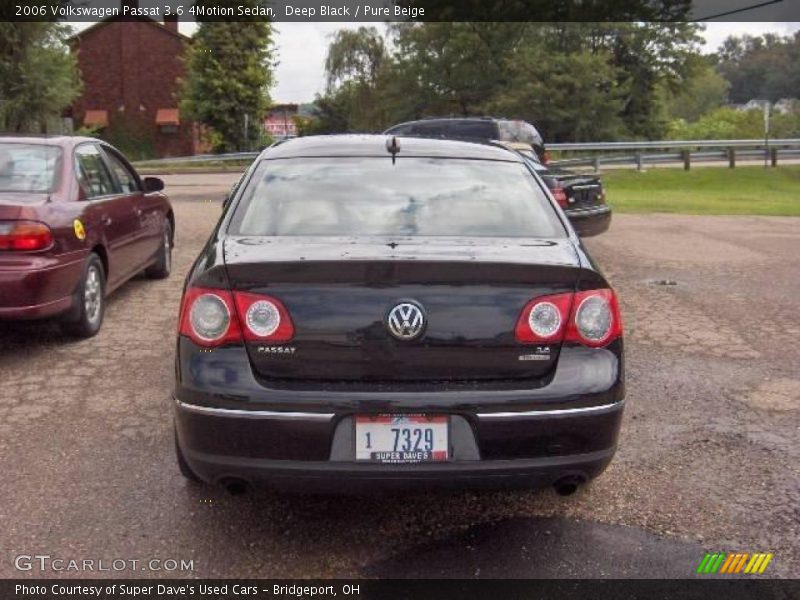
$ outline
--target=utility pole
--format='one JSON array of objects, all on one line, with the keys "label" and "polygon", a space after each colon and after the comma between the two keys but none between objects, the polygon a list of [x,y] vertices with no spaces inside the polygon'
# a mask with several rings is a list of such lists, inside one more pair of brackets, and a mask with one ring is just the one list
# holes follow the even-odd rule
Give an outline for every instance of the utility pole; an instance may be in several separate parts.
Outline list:
[{"label": "utility pole", "polygon": [[767,168],[770,153],[769,150],[769,137],[770,115],[770,102],[766,100],[763,106],[764,122],[764,139],[765,143],[764,162],[764,167]]}]

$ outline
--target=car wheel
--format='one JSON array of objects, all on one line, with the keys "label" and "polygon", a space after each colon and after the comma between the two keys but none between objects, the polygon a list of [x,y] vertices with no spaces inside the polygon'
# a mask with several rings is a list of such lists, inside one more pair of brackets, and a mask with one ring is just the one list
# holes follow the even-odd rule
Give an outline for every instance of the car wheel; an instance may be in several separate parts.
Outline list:
[{"label": "car wheel", "polygon": [[191,469],[185,459],[178,443],[177,434],[175,431],[174,437],[175,449],[179,471],[186,479],[194,483],[202,483],[202,481]]},{"label": "car wheel", "polygon": [[172,230],[168,220],[164,223],[161,247],[158,253],[158,258],[155,264],[145,270],[145,272],[148,277],[155,279],[162,279],[167,277],[171,274],[172,258]]},{"label": "car wheel", "polygon": [[93,337],[99,330],[103,321],[105,305],[105,274],[102,262],[97,254],[92,253],[87,260],[82,279],[75,296],[75,304],[74,317],[62,323],[63,330],[68,334],[84,338]]}]

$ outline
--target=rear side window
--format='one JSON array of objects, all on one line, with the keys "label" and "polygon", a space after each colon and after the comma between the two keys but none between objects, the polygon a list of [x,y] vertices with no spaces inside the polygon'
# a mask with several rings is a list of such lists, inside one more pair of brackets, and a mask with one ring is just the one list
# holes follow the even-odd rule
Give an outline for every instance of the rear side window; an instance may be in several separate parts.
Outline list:
[{"label": "rear side window", "polygon": [[565,231],[555,212],[534,178],[523,164],[513,162],[415,157],[398,157],[395,163],[388,157],[361,158],[304,158],[261,161],[247,185],[233,215],[229,233],[236,235],[261,236],[430,236],[560,238],[565,236]]},{"label": "rear side window", "polygon": [[456,137],[470,139],[480,139],[484,140],[495,139],[497,138],[494,122],[488,121],[455,121],[451,123],[448,129],[448,137]]},{"label": "rear side window", "polygon": [[413,125],[410,132],[413,135],[432,137],[443,137],[446,133],[446,125],[444,122],[436,121],[428,121],[426,122],[418,122]]},{"label": "rear side window", "polygon": [[87,144],[77,147],[75,152],[76,158],[76,166],[79,183],[87,198],[91,198],[110,195],[117,191],[115,185],[99,151],[94,145]]},{"label": "rear side window", "polygon": [[407,123],[409,124],[404,124],[393,127],[389,129],[385,132],[386,134],[399,135],[407,135],[411,133],[413,129],[414,123]]},{"label": "rear side window", "polygon": [[140,189],[137,178],[133,172],[115,152],[107,148],[103,149],[109,166],[121,188],[122,192],[126,194],[134,193],[140,191]]},{"label": "rear side window", "polygon": [[0,192],[48,193],[55,189],[61,165],[62,150],[56,146],[40,144],[32,144],[0,142]]}]

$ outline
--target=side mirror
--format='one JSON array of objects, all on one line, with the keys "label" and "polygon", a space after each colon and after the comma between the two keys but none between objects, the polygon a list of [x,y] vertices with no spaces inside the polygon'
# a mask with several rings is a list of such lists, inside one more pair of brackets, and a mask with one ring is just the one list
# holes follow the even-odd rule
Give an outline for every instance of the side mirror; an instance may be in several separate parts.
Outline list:
[{"label": "side mirror", "polygon": [[145,193],[149,193],[162,191],[165,187],[162,179],[154,177],[145,177],[143,180],[143,185]]}]

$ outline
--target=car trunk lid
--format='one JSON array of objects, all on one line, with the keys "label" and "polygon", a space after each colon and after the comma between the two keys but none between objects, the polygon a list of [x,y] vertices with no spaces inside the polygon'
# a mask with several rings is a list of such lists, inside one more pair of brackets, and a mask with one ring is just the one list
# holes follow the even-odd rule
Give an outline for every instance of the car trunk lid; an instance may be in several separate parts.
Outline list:
[{"label": "car trunk lid", "polygon": [[[367,238],[269,237],[230,237],[223,243],[226,269],[231,289],[274,296],[286,306],[295,327],[295,338],[287,344],[250,343],[247,348],[255,372],[262,378],[281,380],[418,382],[535,379],[549,373],[557,359],[559,344],[529,346],[516,342],[513,329],[524,306],[531,298],[574,290],[580,269],[576,253],[569,240],[472,239],[406,238],[392,240]],[[413,340],[396,339],[387,328],[387,316],[393,307],[406,301],[422,308],[426,322],[423,335]]]}]

